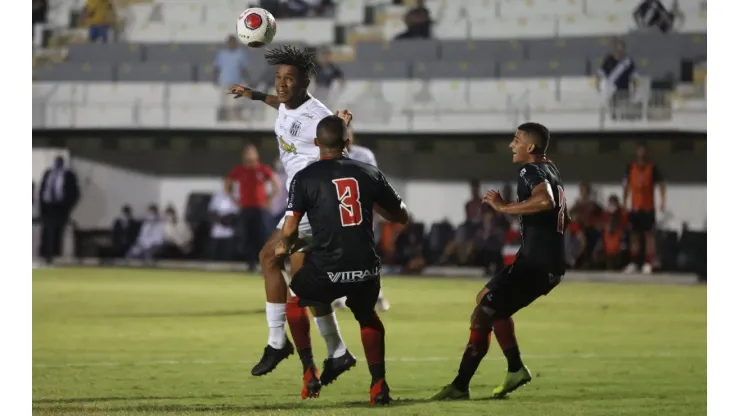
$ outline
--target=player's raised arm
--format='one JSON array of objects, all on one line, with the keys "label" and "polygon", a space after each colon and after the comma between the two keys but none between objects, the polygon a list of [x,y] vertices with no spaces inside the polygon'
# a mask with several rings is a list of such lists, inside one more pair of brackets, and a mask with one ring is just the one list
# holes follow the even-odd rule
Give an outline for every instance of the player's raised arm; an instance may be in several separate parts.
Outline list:
[{"label": "player's raised arm", "polygon": [[496,211],[508,214],[517,215],[529,215],[534,214],[552,209],[556,206],[552,187],[541,170],[532,164],[521,168],[519,182],[531,190],[531,196],[527,200],[519,202],[507,204],[503,199],[498,191],[488,191],[484,197],[483,201],[491,206]]},{"label": "player's raised arm", "polygon": [[404,202],[382,173],[378,171],[379,176],[377,177],[379,188],[376,203],[374,207],[375,211],[388,221],[403,224],[408,224],[410,217],[408,210]]},{"label": "player's raised arm", "polygon": [[235,84],[228,90],[228,94],[234,96],[234,99],[241,98],[246,98],[257,101],[261,101],[273,108],[278,109],[280,104],[278,97],[274,95],[270,95],[262,92],[256,91],[248,87],[243,86]]}]

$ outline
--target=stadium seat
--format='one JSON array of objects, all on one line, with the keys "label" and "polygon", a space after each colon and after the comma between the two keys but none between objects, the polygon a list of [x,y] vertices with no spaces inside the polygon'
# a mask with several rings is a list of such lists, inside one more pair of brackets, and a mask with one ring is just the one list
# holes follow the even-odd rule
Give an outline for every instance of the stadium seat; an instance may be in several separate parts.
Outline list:
[{"label": "stadium seat", "polygon": [[182,43],[160,44],[149,44],[145,46],[145,52],[146,61],[150,62],[167,63],[190,63],[195,64],[212,63],[218,51],[224,47],[224,43],[206,43],[198,44]]},{"label": "stadium seat", "polygon": [[488,61],[492,60],[497,62],[502,61],[524,59],[524,43],[517,40],[467,40],[465,41],[442,41],[440,44],[440,50],[441,60],[446,61]]},{"label": "stadium seat", "polygon": [[630,14],[626,15],[622,14],[611,14],[609,15],[598,15],[594,16],[578,15],[572,15],[560,18],[556,35],[561,37],[580,36],[613,36],[625,34],[636,26]]},{"label": "stadium seat", "polygon": [[556,35],[556,20],[550,16],[537,16],[533,17],[507,18],[502,18],[494,20],[471,20],[470,36],[475,39],[508,39],[515,38],[520,39],[550,37]]},{"label": "stadium seat", "polygon": [[538,77],[549,77],[570,76],[585,75],[587,67],[587,60],[575,58],[572,59],[534,60],[510,61],[502,62],[500,66],[500,76],[505,78],[508,77],[523,77],[527,78]]},{"label": "stadium seat", "polygon": [[584,0],[499,0],[499,14],[501,17],[514,18],[525,16],[558,16],[578,14],[583,13],[585,4]]},{"label": "stadium seat", "polygon": [[[192,2],[163,2],[160,6],[162,21],[169,25],[176,25],[180,24],[193,25],[202,25],[204,22],[205,9],[204,4]],[[219,2],[213,2],[217,4]]]},{"label": "stadium seat", "polygon": [[360,24],[364,22],[365,8],[365,2],[360,0],[348,0],[337,3],[336,19],[336,23],[343,25],[349,25]]},{"label": "stadium seat", "polygon": [[102,63],[135,62],[143,59],[143,49],[140,45],[125,43],[111,43],[107,44],[93,43],[86,43],[82,44],[73,44],[68,47],[67,62],[84,63]]},{"label": "stadium seat", "polygon": [[114,69],[111,64],[103,63],[95,63],[93,64],[85,63],[66,62],[52,65],[44,65],[35,69],[34,75],[38,81],[73,81],[98,82],[113,81]]},{"label": "stadium seat", "polygon": [[402,62],[377,62],[373,64],[364,62],[352,62],[341,65],[345,75],[348,79],[404,79],[410,76],[409,64]]},{"label": "stadium seat", "polygon": [[163,23],[144,23],[141,25],[135,25],[127,30],[127,39],[129,42],[142,43],[157,43],[172,42],[174,39],[173,28]]},{"label": "stadium seat", "polygon": [[377,62],[420,61],[429,61],[438,59],[439,55],[439,45],[437,41],[433,40],[398,40],[387,43],[359,43],[356,47],[356,57],[358,61]]},{"label": "stadium seat", "polygon": [[185,105],[189,103],[196,103],[205,107],[217,107],[222,101],[224,92],[212,83],[201,82],[203,83],[173,83],[168,85],[168,90],[169,104],[174,105]]},{"label": "stadium seat", "polygon": [[412,98],[411,103],[411,108],[415,110],[428,111],[442,110],[445,111],[464,111],[469,107],[468,92],[468,80],[461,78],[459,79],[434,79],[426,81],[420,80],[412,81],[410,93]]},{"label": "stadium seat", "polygon": [[432,62],[420,62],[413,65],[412,70],[412,77],[416,79],[445,79],[476,78],[490,78],[496,76],[496,66],[494,62],[474,62],[434,61]]},{"label": "stadium seat", "polygon": [[122,105],[126,104],[131,105],[145,105],[160,106],[164,104],[165,88],[165,84],[161,83],[133,82],[124,83],[93,83],[85,85],[86,95],[85,103],[90,104],[100,103],[101,104]]},{"label": "stadium seat", "polygon": [[185,63],[179,63],[171,64],[146,62],[147,63],[139,63],[123,64],[119,66],[117,74],[117,80],[121,82],[192,82],[194,79],[194,69],[192,65]]},{"label": "stadium seat", "polygon": [[133,114],[134,109],[130,106],[120,105],[102,105],[97,103],[92,104],[76,106],[74,111],[75,121],[75,126],[79,128],[129,128],[134,125]]}]

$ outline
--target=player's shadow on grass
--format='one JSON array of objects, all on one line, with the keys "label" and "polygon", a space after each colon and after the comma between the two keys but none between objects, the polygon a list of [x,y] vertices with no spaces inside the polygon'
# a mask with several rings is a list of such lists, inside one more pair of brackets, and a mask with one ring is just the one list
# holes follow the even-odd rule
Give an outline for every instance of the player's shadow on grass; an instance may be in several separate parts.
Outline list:
[{"label": "player's shadow on grass", "polygon": [[[148,404],[124,406],[115,406],[97,407],[80,405],[84,403],[98,403],[106,401],[141,400],[172,400],[196,398],[198,397],[112,397],[105,398],[60,399],[55,401],[37,400],[33,402],[34,407],[45,410],[70,412],[89,413],[134,412],[170,413],[203,412],[239,412],[304,409],[309,410],[317,408],[306,404],[315,403],[323,409],[370,408],[368,401],[338,402],[322,402],[318,400],[309,402],[297,401],[252,405],[212,405]],[[429,399],[398,399],[391,402],[390,408],[429,402]],[[261,394],[249,397],[254,398],[262,397],[266,399],[275,395]],[[206,398],[219,398],[215,394]]]},{"label": "player's shadow on grass", "polygon": [[254,310],[234,310],[212,311],[186,312],[169,312],[122,314],[113,314],[105,315],[102,317],[111,318],[197,318],[220,317],[246,316],[249,315],[264,314],[264,309],[258,309]]}]

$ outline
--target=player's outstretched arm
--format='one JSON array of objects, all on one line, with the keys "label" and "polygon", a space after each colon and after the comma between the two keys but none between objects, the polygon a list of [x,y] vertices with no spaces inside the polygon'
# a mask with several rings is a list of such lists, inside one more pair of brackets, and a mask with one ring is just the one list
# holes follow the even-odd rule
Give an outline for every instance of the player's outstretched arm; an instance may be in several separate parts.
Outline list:
[{"label": "player's outstretched arm", "polygon": [[488,191],[483,199],[483,201],[492,207],[496,211],[508,214],[517,215],[529,215],[534,214],[552,209],[556,206],[554,201],[554,197],[551,185],[546,181],[535,186],[532,190],[531,197],[524,201],[520,202],[507,204],[503,199],[498,191]]},{"label": "player's outstretched arm", "polygon": [[278,110],[280,103],[277,96],[264,93],[254,90],[248,87],[243,86],[235,84],[228,90],[227,94],[234,96],[234,99],[241,98],[246,98],[257,101],[262,101],[269,106]]}]

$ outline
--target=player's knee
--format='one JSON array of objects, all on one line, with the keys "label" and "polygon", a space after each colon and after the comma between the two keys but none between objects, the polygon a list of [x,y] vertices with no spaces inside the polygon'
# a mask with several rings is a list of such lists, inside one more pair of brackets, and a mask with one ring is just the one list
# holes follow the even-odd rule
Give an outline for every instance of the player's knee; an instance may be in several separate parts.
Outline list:
[{"label": "player's knee", "polygon": [[263,246],[259,253],[259,258],[260,264],[263,269],[279,267],[279,260],[275,254],[274,249],[274,245],[268,243]]}]

